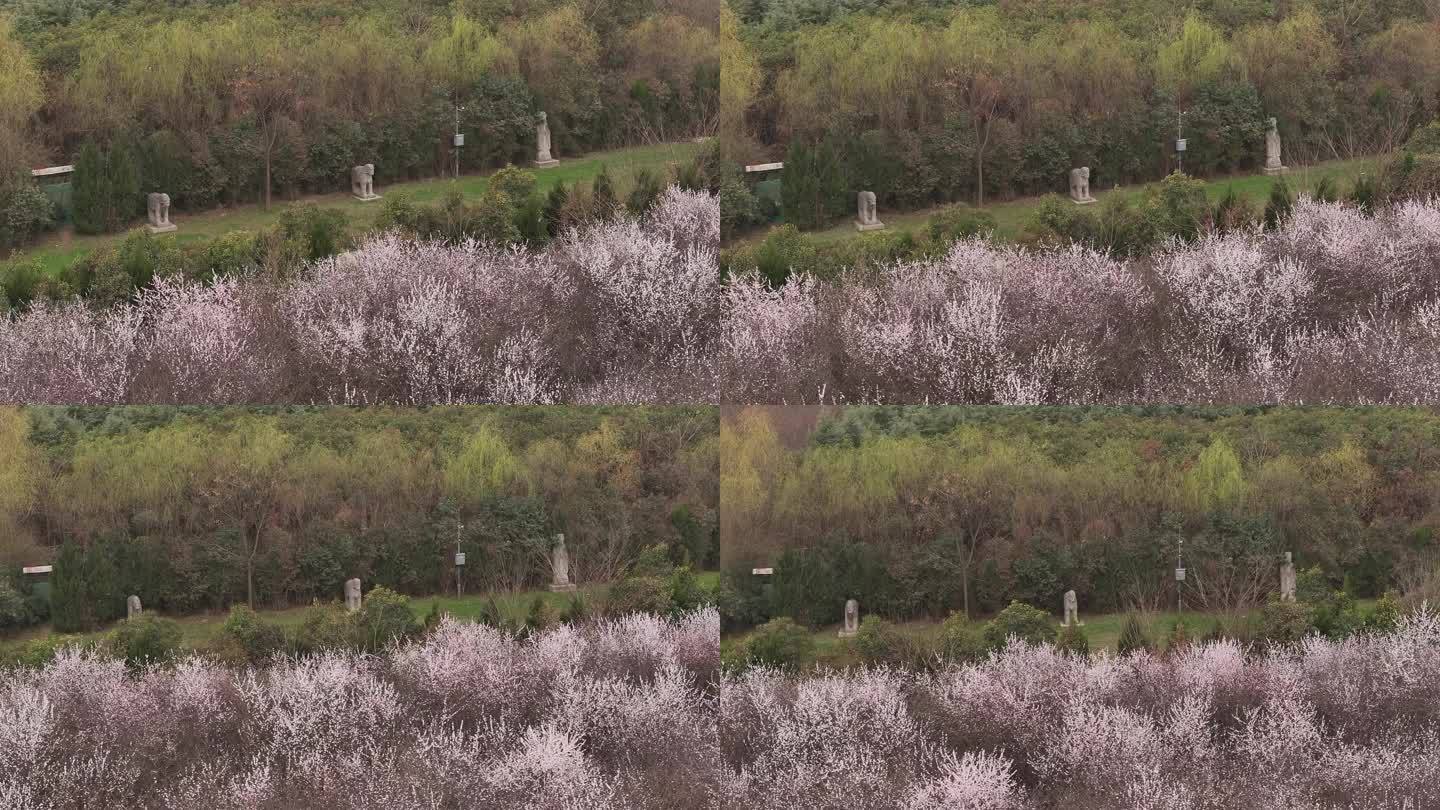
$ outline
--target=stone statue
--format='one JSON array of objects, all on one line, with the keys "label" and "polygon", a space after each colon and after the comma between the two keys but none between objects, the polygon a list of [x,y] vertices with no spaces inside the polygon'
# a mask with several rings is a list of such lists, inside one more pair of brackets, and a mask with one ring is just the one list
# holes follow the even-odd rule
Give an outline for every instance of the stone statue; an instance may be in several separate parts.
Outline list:
[{"label": "stone statue", "polygon": [[885,227],[884,223],[878,220],[876,209],[876,197],[873,191],[862,191],[857,193],[857,219],[855,225],[858,231],[866,231],[882,229]]},{"label": "stone statue", "polygon": [[1281,143],[1278,131],[1278,125],[1276,117],[1269,117],[1266,138],[1266,163],[1264,169],[1265,174],[1272,175],[1283,173],[1286,169],[1281,160]]},{"label": "stone statue", "polygon": [[352,167],[352,193],[356,199],[363,201],[370,201],[379,199],[381,195],[375,194],[373,186],[374,164],[364,164]]},{"label": "stone statue", "polygon": [[844,625],[838,634],[841,637],[854,637],[858,632],[859,619],[858,612],[858,602],[854,599],[848,599],[845,604],[844,613]]},{"label": "stone statue", "polygon": [[1090,170],[1088,166],[1070,170],[1070,195],[1075,204],[1090,204],[1097,201],[1090,195]]},{"label": "stone statue", "polygon": [[127,599],[127,619],[133,618],[141,614],[143,610],[141,601],[139,595],[130,595]]},{"label": "stone statue", "polygon": [[1061,625],[1067,627],[1072,625],[1083,626],[1083,622],[1078,619],[1078,602],[1075,590],[1069,590],[1065,592],[1063,599],[1064,613],[1064,620]]},{"label": "stone statue", "polygon": [[1287,551],[1284,556],[1286,561],[1280,566],[1280,598],[1284,601],[1296,601],[1296,570],[1293,562],[1292,553]]},{"label": "stone statue", "polygon": [[177,231],[177,228],[169,219],[170,198],[167,193],[149,193],[147,197],[147,207],[148,231],[153,234]]},{"label": "stone statue", "polygon": [[537,157],[535,163],[536,168],[546,168],[558,165],[559,161],[553,158],[551,152],[551,136],[546,113],[542,111],[538,115],[538,122],[536,127],[537,147]]},{"label": "stone statue", "polygon": [[576,586],[570,582],[568,571],[569,566],[568,555],[563,534],[555,534],[551,557],[553,579],[549,590],[558,592],[563,591],[576,591]]},{"label": "stone statue", "polygon": [[350,612],[355,612],[360,610],[362,606],[362,586],[360,578],[353,578],[346,581],[344,588],[346,609]]}]

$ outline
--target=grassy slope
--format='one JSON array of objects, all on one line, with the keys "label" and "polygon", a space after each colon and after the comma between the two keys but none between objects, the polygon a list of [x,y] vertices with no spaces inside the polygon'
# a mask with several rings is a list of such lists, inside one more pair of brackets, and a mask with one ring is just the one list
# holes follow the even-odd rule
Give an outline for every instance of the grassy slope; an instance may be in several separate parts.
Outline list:
[{"label": "grassy slope", "polygon": [[[438,600],[442,610],[460,620],[474,620],[492,594],[467,594],[464,598],[449,596],[416,597],[411,599],[411,608],[422,619]],[[200,649],[209,645],[219,633],[228,615],[224,612],[177,617],[182,630],[182,643],[192,649]],[[496,592],[493,596],[502,613],[508,618],[519,620],[525,616],[534,597],[539,595],[557,610],[567,606],[574,595],[567,593],[555,593],[542,589],[509,594]],[[310,606],[258,611],[262,617],[289,629],[297,628],[303,621]],[[8,649],[16,647],[32,639],[49,635],[52,631],[47,624],[26,631],[0,642],[0,659]],[[592,610],[599,608],[609,587],[604,584],[581,585],[579,590]],[[719,574],[715,572],[699,572],[697,578],[701,585],[712,590],[718,586]],[[98,639],[104,635],[109,629],[82,634],[81,638]]]},{"label": "grassy slope", "polygon": [[[1286,177],[1294,190],[1313,190],[1323,177],[1329,174],[1344,192],[1361,172],[1374,172],[1375,158],[1362,158],[1344,161],[1333,161],[1306,167],[1292,167]],[[996,235],[1003,240],[1014,240],[1024,231],[1040,201],[1041,197],[1028,197],[987,205],[982,209],[995,218]],[[1238,195],[1247,196],[1262,207],[1276,179],[1262,174],[1215,177],[1206,181],[1207,194],[1213,203],[1218,202],[1232,187]],[[947,205],[908,212],[877,212],[889,231],[901,230],[915,232],[924,229],[929,218]],[[810,232],[809,236],[821,243],[840,241],[858,235],[849,220],[825,230]],[[1116,193],[1133,199],[1144,193],[1145,184],[1106,189],[1091,189],[1098,201]],[[746,235],[740,242],[762,241],[769,229],[763,229]],[[1091,210],[1098,209],[1098,202]]]},{"label": "grassy slope", "polygon": [[[1219,616],[1215,614],[1191,611],[1181,613],[1168,611],[1140,615],[1150,639],[1163,647],[1178,617],[1184,619],[1190,639],[1198,639],[1210,630]],[[816,648],[816,663],[821,666],[842,667],[860,663],[848,640],[838,637],[839,624],[819,628],[812,634]],[[1128,614],[1118,613],[1087,615],[1082,613],[1081,621],[1092,652],[1104,650],[1114,652]],[[899,629],[907,635],[938,644],[941,626],[938,621],[918,620],[898,624]],[[722,640],[722,650],[738,650],[748,637],[749,632],[725,636]],[[1373,609],[1375,599],[1356,600],[1358,606],[1365,610]]]},{"label": "grassy slope", "polygon": [[[293,201],[277,200],[268,211],[255,204],[192,213],[175,210],[171,217],[180,230],[161,238],[173,238],[182,244],[205,240],[236,230],[257,231],[274,224],[289,202],[310,202],[343,210],[349,218],[352,227],[361,230],[373,223],[380,210],[380,202],[363,203],[356,200],[347,192],[302,197]],[[621,187],[625,187],[631,174],[642,167],[664,172],[670,163],[685,163],[697,154],[702,145],[688,142],[634,147],[594,153],[573,159],[561,158],[560,166],[536,171],[538,189],[544,192],[560,181],[568,185],[592,179],[604,166]],[[46,235],[42,242],[25,251],[19,251],[11,258],[38,258],[48,273],[54,274],[93,250],[123,238],[124,233],[87,236],[76,235],[68,229]],[[404,192],[420,203],[440,200],[458,182],[445,177],[376,187],[379,194]],[[480,195],[488,185],[489,175],[462,175],[457,185],[468,198]]]}]

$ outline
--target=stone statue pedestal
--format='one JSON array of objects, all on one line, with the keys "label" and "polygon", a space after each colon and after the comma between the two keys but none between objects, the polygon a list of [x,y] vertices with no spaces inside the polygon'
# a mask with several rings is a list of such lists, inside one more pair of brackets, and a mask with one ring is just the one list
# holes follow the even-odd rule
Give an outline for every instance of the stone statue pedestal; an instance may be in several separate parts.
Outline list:
[{"label": "stone statue pedestal", "polygon": [[874,222],[870,223],[855,222],[855,227],[857,231],[862,232],[884,229],[886,227],[884,223],[878,220]]},{"label": "stone statue pedestal", "polygon": [[1072,203],[1073,202],[1078,205],[1087,205],[1095,203],[1099,201],[1095,198],[1091,197],[1090,198],[1080,199],[1072,199]]},{"label": "stone statue pedestal", "polygon": [[1288,171],[1288,167],[1281,165],[1271,166],[1267,165],[1263,170],[1265,175],[1270,176],[1282,175]]},{"label": "stone statue pedestal", "polygon": [[168,223],[163,225],[147,225],[146,230],[151,234],[159,234],[173,232],[179,229],[174,223]]},{"label": "stone statue pedestal", "polygon": [[382,195],[372,193],[368,196],[352,195],[355,200],[362,202],[368,202],[382,199]]},{"label": "stone statue pedestal", "polygon": [[535,168],[550,168],[559,165],[560,160],[551,158],[553,159],[542,160],[538,160],[533,163]]}]

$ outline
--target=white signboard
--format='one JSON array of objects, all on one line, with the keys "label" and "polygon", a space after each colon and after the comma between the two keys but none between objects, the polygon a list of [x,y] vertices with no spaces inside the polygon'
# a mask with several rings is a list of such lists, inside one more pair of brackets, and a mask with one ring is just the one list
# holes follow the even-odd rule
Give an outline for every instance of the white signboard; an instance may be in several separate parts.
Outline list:
[{"label": "white signboard", "polygon": [[30,566],[22,568],[22,573],[27,574],[38,574],[51,573],[53,570],[53,566],[49,565],[43,565],[39,566]]},{"label": "white signboard", "polygon": [[457,552],[455,555],[455,564],[457,567],[466,565],[466,553],[462,552]]},{"label": "white signboard", "polygon": [[463,147],[465,143],[465,137],[464,133],[455,133],[454,138],[454,147]]},{"label": "white signboard", "polygon": [[1177,567],[1175,570],[1175,578],[1177,582],[1182,582],[1186,580],[1186,569],[1182,567]]},{"label": "white signboard", "polygon": [[1175,148],[1177,152],[1183,152],[1187,150],[1187,139],[1177,139]]},{"label": "white signboard", "polygon": [[783,162],[775,162],[771,163],[747,165],[744,169],[748,173],[773,171],[783,169]]},{"label": "white signboard", "polygon": [[755,568],[751,571],[753,575],[773,575],[773,568],[769,567],[764,568]]}]

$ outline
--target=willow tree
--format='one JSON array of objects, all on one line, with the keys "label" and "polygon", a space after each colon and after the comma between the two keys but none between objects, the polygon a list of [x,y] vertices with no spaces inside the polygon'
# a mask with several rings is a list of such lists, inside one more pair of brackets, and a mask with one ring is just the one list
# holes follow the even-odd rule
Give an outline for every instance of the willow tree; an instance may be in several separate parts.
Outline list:
[{"label": "willow tree", "polygon": [[722,4],[720,50],[721,74],[720,115],[719,131],[723,145],[738,145],[748,142],[749,137],[746,122],[747,113],[761,87],[763,77],[757,57],[739,37],[740,23],[728,4]]},{"label": "willow tree", "polygon": [[1023,88],[1027,80],[1027,44],[1006,30],[998,15],[987,10],[957,14],[942,36],[943,72],[942,86],[952,104],[968,113],[975,136],[976,206],[984,206],[984,173],[985,161],[995,123],[1023,102]]},{"label": "willow tree", "polygon": [[279,428],[274,419],[245,416],[215,443],[212,468],[201,491],[202,498],[225,524],[240,529],[247,586],[247,604],[255,606],[255,569],[257,560],[268,538],[268,532],[285,492],[292,484],[289,459],[293,451],[294,439]]},{"label": "willow tree", "polygon": [[18,164],[26,159],[30,150],[27,135],[30,121],[44,103],[43,84],[40,73],[33,59],[23,45],[13,37],[11,23],[7,17],[0,16],[0,154],[6,157],[0,164],[0,173],[7,173],[14,169],[24,167],[8,165],[13,157]]}]

